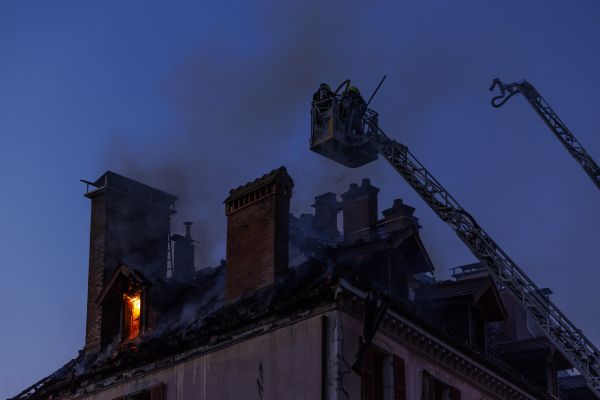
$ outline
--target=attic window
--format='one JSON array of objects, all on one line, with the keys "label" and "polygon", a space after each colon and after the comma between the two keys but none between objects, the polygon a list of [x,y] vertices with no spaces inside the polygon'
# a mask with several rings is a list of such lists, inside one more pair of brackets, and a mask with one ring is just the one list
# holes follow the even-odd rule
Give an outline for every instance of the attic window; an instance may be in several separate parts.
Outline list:
[{"label": "attic window", "polygon": [[141,328],[141,292],[136,292],[123,295],[123,318],[123,332],[122,337],[126,340],[131,340],[140,336]]}]

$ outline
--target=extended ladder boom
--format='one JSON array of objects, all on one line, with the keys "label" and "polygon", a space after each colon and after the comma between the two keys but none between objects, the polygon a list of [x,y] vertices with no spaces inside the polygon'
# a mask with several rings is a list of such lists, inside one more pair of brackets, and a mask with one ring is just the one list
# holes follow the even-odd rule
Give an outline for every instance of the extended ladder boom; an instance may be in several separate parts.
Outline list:
[{"label": "extended ladder boom", "polygon": [[377,126],[376,114],[368,109],[364,124],[369,127],[365,138],[404,178],[442,220],[452,227],[456,233],[475,255],[525,306],[549,338],[561,352],[585,378],[591,390],[600,398],[600,353],[591,341],[549,300],[523,271],[496,243],[459,204],[449,193],[414,156],[407,147],[391,139]]},{"label": "extended ladder boom", "polygon": [[521,93],[533,108],[540,116],[559,140],[580,165],[600,190],[600,168],[572,133],[560,119],[550,106],[530,83],[524,80],[519,82],[504,84],[498,78],[493,81],[491,88],[492,92],[497,86],[500,90],[500,94],[492,99],[492,105],[497,108],[502,106],[507,101],[516,94]]},{"label": "extended ladder boom", "polygon": [[378,125],[378,114],[361,103],[352,103],[343,95],[325,93],[325,99],[313,99],[311,111],[311,133],[310,144],[311,150],[348,167],[357,167],[375,160],[380,155],[394,167],[442,220],[448,224],[494,277],[519,299],[551,341],[581,374],[594,394],[600,399],[600,353],[594,345],[545,295],[535,284],[460,205],[403,144],[389,138]]}]

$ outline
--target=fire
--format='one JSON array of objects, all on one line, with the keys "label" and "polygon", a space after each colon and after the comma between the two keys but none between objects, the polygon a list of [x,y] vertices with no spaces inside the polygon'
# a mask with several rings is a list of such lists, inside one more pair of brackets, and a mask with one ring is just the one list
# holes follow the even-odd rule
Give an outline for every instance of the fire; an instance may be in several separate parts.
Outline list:
[{"label": "fire", "polygon": [[129,295],[124,293],[124,299],[125,311],[124,315],[125,319],[124,324],[125,329],[124,334],[125,339],[134,339],[138,337],[140,333],[141,323],[141,293],[137,292]]}]

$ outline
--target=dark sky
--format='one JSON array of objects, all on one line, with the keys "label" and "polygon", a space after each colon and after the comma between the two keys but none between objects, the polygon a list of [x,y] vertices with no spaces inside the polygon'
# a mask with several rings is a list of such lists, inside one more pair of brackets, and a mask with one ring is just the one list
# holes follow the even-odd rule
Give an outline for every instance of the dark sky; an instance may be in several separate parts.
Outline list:
[{"label": "dark sky", "polygon": [[522,98],[515,98],[498,111],[490,106],[489,84],[496,75],[508,81],[525,78],[534,84],[595,158],[600,161],[600,4],[596,1],[526,1],[380,2],[373,6],[347,1],[261,2],[148,2],[0,2],[0,201],[2,278],[0,282],[0,398],[12,395],[50,373],[77,354],[84,340],[90,205],[79,178],[95,179],[109,168],[180,196],[174,230],[184,220],[194,220],[200,267],[214,265],[224,254],[225,220],[222,203],[229,189],[285,164],[296,183],[292,205],[294,212],[309,212],[312,196],[327,191],[343,192],[349,184],[368,176],[380,189],[380,210],[388,207],[397,196],[418,209],[424,241],[441,278],[448,277],[448,269],[474,260],[464,246],[383,160],[353,171],[308,151],[310,96],[321,80],[337,83],[349,77],[368,94],[384,73],[389,76],[372,106],[381,113],[380,124],[389,135],[409,146],[419,158],[540,287],[552,287],[554,301],[595,343],[600,343],[597,301],[599,281],[600,193]]}]

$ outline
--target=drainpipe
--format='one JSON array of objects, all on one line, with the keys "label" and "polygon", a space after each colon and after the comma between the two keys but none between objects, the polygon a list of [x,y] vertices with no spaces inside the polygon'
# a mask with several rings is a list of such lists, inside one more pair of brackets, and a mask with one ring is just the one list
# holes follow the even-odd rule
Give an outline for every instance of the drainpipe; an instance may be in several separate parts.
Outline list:
[{"label": "drainpipe", "polygon": [[327,400],[327,370],[328,354],[327,343],[328,337],[327,333],[328,327],[328,317],[324,315],[321,318],[321,400]]}]

